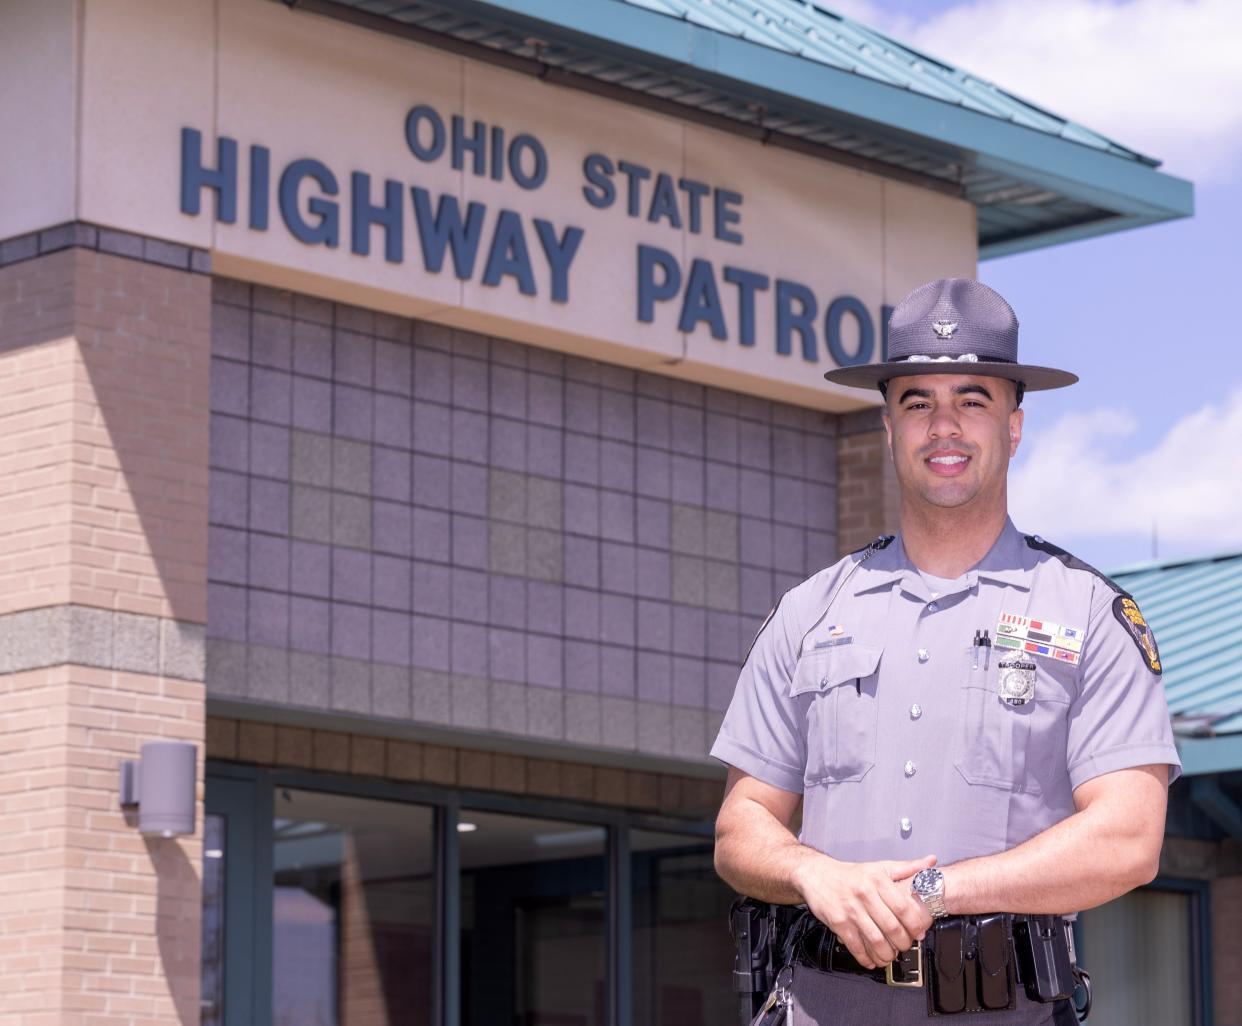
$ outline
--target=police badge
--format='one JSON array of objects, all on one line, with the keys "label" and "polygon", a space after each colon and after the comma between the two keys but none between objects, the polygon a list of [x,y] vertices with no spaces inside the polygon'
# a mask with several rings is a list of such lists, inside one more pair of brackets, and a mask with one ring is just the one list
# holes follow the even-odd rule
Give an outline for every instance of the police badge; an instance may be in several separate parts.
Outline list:
[{"label": "police badge", "polygon": [[1034,698],[1036,674],[1036,664],[1020,653],[1014,653],[1013,657],[999,662],[998,698],[1005,704],[1016,707],[1024,705]]}]

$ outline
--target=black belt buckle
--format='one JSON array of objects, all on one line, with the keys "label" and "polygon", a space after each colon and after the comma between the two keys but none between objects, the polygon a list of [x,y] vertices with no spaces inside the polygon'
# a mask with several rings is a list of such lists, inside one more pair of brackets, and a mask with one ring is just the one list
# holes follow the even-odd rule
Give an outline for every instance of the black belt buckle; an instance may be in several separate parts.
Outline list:
[{"label": "black belt buckle", "polygon": [[923,950],[921,941],[916,940],[908,951],[898,953],[897,957],[885,966],[885,982],[887,986],[899,988],[921,988],[923,984]]}]

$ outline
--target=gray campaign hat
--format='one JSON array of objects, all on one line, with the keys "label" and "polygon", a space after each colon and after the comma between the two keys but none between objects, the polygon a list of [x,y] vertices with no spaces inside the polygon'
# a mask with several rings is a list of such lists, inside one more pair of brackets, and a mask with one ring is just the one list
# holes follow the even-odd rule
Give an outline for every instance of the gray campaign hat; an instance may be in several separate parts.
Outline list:
[{"label": "gray campaign hat", "polygon": [[887,359],[881,363],[839,368],[825,373],[826,380],[851,387],[874,388],[895,377],[904,375],[951,374],[999,377],[1019,382],[1025,392],[1065,387],[1078,381],[1075,373],[1017,362],[1018,320],[1008,303],[995,290],[973,279],[953,278],[934,280],[912,291],[893,311],[889,322]]}]

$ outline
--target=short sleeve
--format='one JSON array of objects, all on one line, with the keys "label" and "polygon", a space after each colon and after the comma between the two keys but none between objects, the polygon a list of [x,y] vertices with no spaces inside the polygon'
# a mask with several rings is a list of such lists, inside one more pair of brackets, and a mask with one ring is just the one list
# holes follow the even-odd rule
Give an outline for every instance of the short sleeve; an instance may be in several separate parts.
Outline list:
[{"label": "short sleeve", "polygon": [[794,610],[796,603],[796,590],[785,595],[761,630],[742,669],[734,694],[710,753],[715,758],[769,785],[794,793],[802,793],[806,751],[798,707],[789,694],[800,640]]},{"label": "short sleeve", "polygon": [[1141,765],[1168,764],[1170,784],[1180,775],[1180,760],[1176,750],[1161,676],[1150,668],[1152,662],[1131,630],[1123,625],[1120,603],[1123,597],[1103,586],[1096,589],[1080,666],[1078,695],[1070,710],[1067,750],[1067,767],[1073,789],[1096,776]]}]

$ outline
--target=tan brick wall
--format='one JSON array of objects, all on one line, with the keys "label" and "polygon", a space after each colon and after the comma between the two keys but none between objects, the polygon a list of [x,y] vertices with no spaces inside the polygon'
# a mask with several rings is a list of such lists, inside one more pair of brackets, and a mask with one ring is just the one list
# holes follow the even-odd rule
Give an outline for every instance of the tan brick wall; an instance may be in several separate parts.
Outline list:
[{"label": "tan brick wall", "polygon": [[[140,623],[132,617],[64,619],[64,623],[105,625],[115,637],[75,636],[31,669],[31,637],[22,637],[24,666],[17,665],[13,637],[7,674],[0,670],[0,1023],[43,1024],[198,1023],[202,835],[172,840],[142,838],[118,806],[118,766],[147,740],[178,737],[204,747],[204,688],[183,669],[201,663],[201,639],[191,628],[205,621],[210,282],[201,275],[80,249],[70,249],[0,268],[0,615],[104,610],[163,619]],[[74,646],[113,657],[118,665],[173,656],[182,669],[177,677],[65,663]],[[150,635],[154,649],[130,650],[134,638]]]},{"label": "tan brick wall", "polygon": [[713,819],[723,795],[723,780],[669,774],[465,748],[212,716],[207,718],[207,757],[266,766],[349,773],[397,780],[604,804],[699,819]]},{"label": "tan brick wall", "polygon": [[126,822],[117,800],[118,761],[137,757],[142,741],[160,738],[187,740],[200,745],[203,734],[203,684],[77,667],[62,666],[0,677],[0,938],[0,1023],[197,1022],[201,838],[145,839]]},{"label": "tan brick wall", "polygon": [[198,622],[205,622],[208,409],[210,362],[210,282],[203,276],[82,249],[70,249],[0,269],[0,613],[70,603]]},{"label": "tan brick wall", "polygon": [[1236,934],[1238,924],[1242,922],[1242,876],[1230,876],[1214,880],[1211,886],[1213,999],[1215,1026],[1242,1026],[1242,958],[1238,953]]},{"label": "tan brick wall", "polygon": [[895,533],[898,527],[899,493],[884,430],[881,428],[839,435],[837,444],[838,484],[838,542],[841,553],[853,551],[864,546],[881,534]]}]

